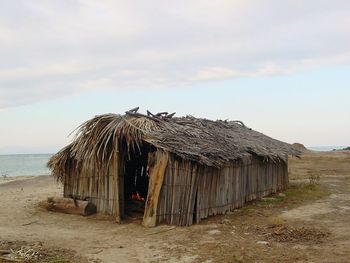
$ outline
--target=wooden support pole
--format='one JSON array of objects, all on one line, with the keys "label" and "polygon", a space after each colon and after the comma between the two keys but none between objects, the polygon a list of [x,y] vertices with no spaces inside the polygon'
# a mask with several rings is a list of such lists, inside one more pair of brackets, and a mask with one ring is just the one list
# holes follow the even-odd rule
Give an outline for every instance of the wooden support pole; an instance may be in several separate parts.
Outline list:
[{"label": "wooden support pole", "polygon": [[[157,220],[157,210],[160,192],[161,188],[163,184],[164,176],[168,162],[168,153],[161,151],[163,150],[159,150],[153,154],[156,155],[151,157],[155,158],[154,165],[150,166],[149,171],[149,187],[148,194],[145,206],[145,210],[142,224],[146,227],[152,227],[156,226]],[[153,162],[148,162],[151,163]]]}]

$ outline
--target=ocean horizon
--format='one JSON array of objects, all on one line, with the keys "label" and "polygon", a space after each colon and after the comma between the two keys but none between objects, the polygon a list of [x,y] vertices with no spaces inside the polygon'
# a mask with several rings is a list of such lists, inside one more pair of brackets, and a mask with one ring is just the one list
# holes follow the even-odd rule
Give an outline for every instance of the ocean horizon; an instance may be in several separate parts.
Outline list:
[{"label": "ocean horizon", "polygon": [[349,145],[345,145],[343,146],[315,146],[305,147],[309,150],[316,151],[326,151],[339,150],[343,149],[347,147],[349,147]]},{"label": "ocean horizon", "polygon": [[9,176],[30,176],[49,175],[51,170],[48,169],[46,164],[53,154],[9,154],[5,155],[0,155],[0,176],[4,177]]},{"label": "ocean horizon", "polygon": [[[47,153],[43,154],[0,154],[0,176],[30,176],[49,175],[50,171],[47,166],[47,163],[53,155],[52,153]],[[331,151],[335,149],[339,150],[349,146],[311,146],[305,148],[315,151]]]}]

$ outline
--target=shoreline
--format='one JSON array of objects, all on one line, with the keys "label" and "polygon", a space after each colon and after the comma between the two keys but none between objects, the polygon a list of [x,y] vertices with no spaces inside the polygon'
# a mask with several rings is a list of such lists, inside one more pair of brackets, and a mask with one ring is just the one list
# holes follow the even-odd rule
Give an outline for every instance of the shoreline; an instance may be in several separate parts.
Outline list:
[{"label": "shoreline", "polygon": [[10,183],[8,182],[20,181],[27,180],[42,176],[51,176],[48,174],[44,175],[26,175],[12,176],[0,177],[0,185],[3,184]]}]

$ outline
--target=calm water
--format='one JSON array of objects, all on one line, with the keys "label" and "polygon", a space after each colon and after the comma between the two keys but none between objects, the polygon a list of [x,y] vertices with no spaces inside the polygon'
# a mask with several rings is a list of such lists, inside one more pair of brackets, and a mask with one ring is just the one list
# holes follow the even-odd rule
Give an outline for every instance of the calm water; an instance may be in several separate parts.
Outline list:
[{"label": "calm water", "polygon": [[[50,175],[50,170],[46,167],[46,163],[47,163],[52,154],[16,154],[14,155],[0,155],[0,176],[4,175],[11,176],[23,176],[44,175]],[[320,147],[308,147],[309,149],[317,151],[330,151],[333,149],[341,149],[346,147],[344,146],[322,146]]]},{"label": "calm water", "polygon": [[313,147],[306,147],[309,149],[315,151],[332,151],[333,149],[340,150],[345,148],[349,146],[315,146]]},{"label": "calm water", "polygon": [[4,175],[11,176],[19,176],[40,175],[46,175],[50,174],[49,169],[45,166],[52,154],[17,154],[15,155],[0,155],[0,176]]}]

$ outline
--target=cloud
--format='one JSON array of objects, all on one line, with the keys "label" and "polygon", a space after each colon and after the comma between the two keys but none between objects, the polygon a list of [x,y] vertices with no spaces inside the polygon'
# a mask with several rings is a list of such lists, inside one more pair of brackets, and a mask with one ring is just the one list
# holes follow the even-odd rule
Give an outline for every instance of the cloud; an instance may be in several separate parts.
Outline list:
[{"label": "cloud", "polygon": [[350,52],[346,52],[344,53],[333,55],[315,58],[307,58],[302,60],[301,63],[301,64],[309,66],[319,65],[326,64],[342,64],[349,63],[350,59]]},{"label": "cloud", "polygon": [[262,67],[251,71],[247,71],[235,70],[228,68],[223,68],[217,67],[209,68],[199,71],[191,80],[195,81],[218,80],[230,78],[243,77],[256,77],[276,75],[285,74],[290,74],[294,72],[292,70],[284,69],[283,67],[270,63],[268,63]]},{"label": "cloud", "polygon": [[133,3],[129,1],[96,1],[91,0],[39,1],[23,1],[4,1],[0,13],[0,108],[7,108],[84,92],[93,89],[112,89],[157,88],[186,85],[200,81],[209,81],[241,77],[251,78],[293,73],[324,65],[350,63],[350,3],[346,1],[297,1],[287,0],[282,2],[274,0],[262,1],[225,0],[211,1],[176,1],[171,4],[161,1]]},{"label": "cloud", "polygon": [[8,68],[0,69],[0,80],[11,80],[21,78],[27,79],[40,78],[50,76],[58,76],[63,75],[61,76],[68,75],[77,74],[81,72],[81,66],[74,63],[68,63],[64,64],[52,64],[36,67],[28,67]]}]

